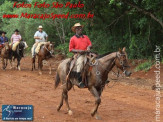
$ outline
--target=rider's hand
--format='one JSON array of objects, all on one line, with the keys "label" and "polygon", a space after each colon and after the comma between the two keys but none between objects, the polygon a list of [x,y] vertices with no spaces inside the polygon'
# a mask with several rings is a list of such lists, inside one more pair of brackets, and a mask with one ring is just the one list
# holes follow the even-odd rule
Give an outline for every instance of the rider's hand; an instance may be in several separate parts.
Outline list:
[{"label": "rider's hand", "polygon": [[90,51],[90,47],[88,45],[87,50],[89,53]]},{"label": "rider's hand", "polygon": [[41,40],[44,38],[40,37],[40,41]]}]

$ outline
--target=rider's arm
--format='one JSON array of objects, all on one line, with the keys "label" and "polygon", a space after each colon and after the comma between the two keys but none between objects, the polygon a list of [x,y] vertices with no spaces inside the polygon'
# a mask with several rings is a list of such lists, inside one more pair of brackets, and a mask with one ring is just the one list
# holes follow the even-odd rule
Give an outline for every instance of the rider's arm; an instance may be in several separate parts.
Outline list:
[{"label": "rider's arm", "polygon": [[85,52],[85,50],[81,50],[73,49],[69,52],[76,53],[80,53]]},{"label": "rider's arm", "polygon": [[46,32],[44,32],[45,34],[46,39],[45,37],[46,41],[45,39],[46,43],[48,40],[48,36]]},{"label": "rider's arm", "polygon": [[19,42],[20,42],[22,38],[20,34],[19,36],[20,37]]},{"label": "rider's arm", "polygon": [[10,38],[11,41],[11,45],[13,42],[13,36],[11,36],[11,40]]},{"label": "rider's arm", "polygon": [[46,43],[48,40],[48,35],[46,38]]},{"label": "rider's arm", "polygon": [[92,46],[92,44],[88,36],[84,36],[87,38],[88,47],[87,45],[87,49],[89,52]]},{"label": "rider's arm", "polygon": [[34,35],[34,39],[40,39],[42,38],[38,37],[38,30]]},{"label": "rider's arm", "polygon": [[40,39],[40,37],[34,37],[34,39]]}]

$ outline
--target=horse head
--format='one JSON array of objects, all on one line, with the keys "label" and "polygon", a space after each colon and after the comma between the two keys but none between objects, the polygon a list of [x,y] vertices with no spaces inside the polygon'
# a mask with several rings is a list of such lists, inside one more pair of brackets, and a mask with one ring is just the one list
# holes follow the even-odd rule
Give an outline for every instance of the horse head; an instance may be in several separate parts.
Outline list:
[{"label": "horse head", "polygon": [[120,48],[117,54],[117,57],[115,61],[115,65],[120,69],[123,71],[126,76],[130,76],[132,74],[130,70],[129,72],[130,65],[129,67],[128,59],[126,51],[126,50],[125,46],[122,51]]},{"label": "horse head", "polygon": [[51,53],[49,54],[53,54],[54,52],[54,43],[48,43],[47,46],[47,51]]},{"label": "horse head", "polygon": [[5,42],[4,45],[5,50],[8,51],[10,50],[9,42]]}]

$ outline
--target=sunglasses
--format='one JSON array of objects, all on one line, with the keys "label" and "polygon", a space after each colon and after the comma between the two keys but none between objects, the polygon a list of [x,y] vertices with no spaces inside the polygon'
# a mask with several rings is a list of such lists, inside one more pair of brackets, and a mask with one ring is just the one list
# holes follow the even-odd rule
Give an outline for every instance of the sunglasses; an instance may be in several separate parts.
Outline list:
[{"label": "sunglasses", "polygon": [[76,30],[78,30],[82,29],[82,27],[76,27]]}]

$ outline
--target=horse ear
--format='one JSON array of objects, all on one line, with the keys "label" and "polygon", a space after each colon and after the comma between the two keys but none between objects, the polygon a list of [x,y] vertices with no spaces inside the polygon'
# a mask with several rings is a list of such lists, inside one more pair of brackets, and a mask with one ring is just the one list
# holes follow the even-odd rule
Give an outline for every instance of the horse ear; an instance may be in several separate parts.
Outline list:
[{"label": "horse ear", "polygon": [[119,47],[119,52],[122,53],[121,47],[120,49]]},{"label": "horse ear", "polygon": [[123,47],[123,51],[125,52],[126,51],[126,47]]}]

